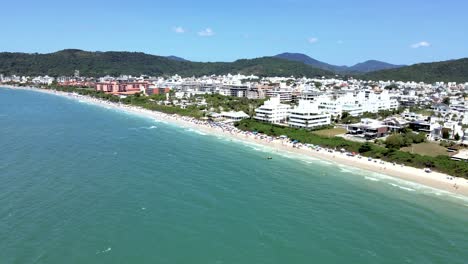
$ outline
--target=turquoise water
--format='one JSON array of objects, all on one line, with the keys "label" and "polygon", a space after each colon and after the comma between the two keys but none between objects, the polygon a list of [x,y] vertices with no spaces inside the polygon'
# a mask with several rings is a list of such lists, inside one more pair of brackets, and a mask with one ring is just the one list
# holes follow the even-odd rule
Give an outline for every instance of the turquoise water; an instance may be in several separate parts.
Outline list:
[{"label": "turquoise water", "polygon": [[[128,114],[46,94],[0,89],[0,263],[468,263],[468,202],[433,190],[401,182],[372,173],[356,170],[317,160],[292,158],[281,153],[266,153],[267,149],[253,145],[248,145]],[[273,160],[265,160],[266,155],[273,156]]]}]

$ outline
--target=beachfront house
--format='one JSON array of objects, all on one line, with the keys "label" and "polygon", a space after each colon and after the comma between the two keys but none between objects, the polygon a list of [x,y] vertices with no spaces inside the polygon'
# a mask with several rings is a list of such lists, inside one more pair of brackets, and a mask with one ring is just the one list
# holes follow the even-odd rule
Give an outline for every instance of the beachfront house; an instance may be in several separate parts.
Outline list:
[{"label": "beachfront house", "polygon": [[391,133],[395,132],[399,132],[408,126],[409,122],[407,120],[393,116],[394,117],[388,117],[382,121],[384,125],[388,126],[389,132]]},{"label": "beachfront house", "polygon": [[290,127],[312,129],[332,124],[331,123],[331,114],[326,114],[319,110],[318,104],[312,102],[308,100],[300,100],[298,106],[291,110],[289,115],[289,119],[288,123]]},{"label": "beachfront house", "polygon": [[366,118],[362,119],[360,123],[352,124],[348,125],[347,128],[348,134],[351,134],[360,137],[362,137],[368,140],[379,138],[387,135],[389,131],[389,127],[382,122],[377,120]]},{"label": "beachfront house", "polygon": [[438,123],[439,122],[421,120],[417,120],[409,123],[409,128],[414,131],[417,132],[422,132],[426,133],[429,140],[437,140],[441,138],[442,138],[442,134],[443,126]]},{"label": "beachfront house", "polygon": [[282,104],[279,96],[268,99],[270,100],[265,101],[263,105],[256,109],[255,110],[255,114],[254,119],[265,122],[272,123],[283,123],[287,120],[291,106],[286,104]]}]

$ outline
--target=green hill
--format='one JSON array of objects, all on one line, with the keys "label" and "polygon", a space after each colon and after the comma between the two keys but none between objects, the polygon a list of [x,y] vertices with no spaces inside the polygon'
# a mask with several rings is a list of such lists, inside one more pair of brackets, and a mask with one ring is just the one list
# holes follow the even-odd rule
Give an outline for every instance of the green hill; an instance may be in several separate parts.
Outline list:
[{"label": "green hill", "polygon": [[73,49],[69,49],[47,54],[7,53],[9,52],[0,53],[0,73],[6,75],[26,75],[30,76],[45,75],[53,76],[72,75],[76,69],[84,76],[99,76],[110,75],[115,76],[123,74],[132,75],[167,75],[178,74],[182,76],[196,76],[216,74],[252,74],[262,76],[283,76],[287,77],[293,75],[297,77],[332,76],[332,72],[316,68],[300,63],[272,57],[265,57],[253,59],[244,59],[231,62],[196,62],[176,60],[170,58],[135,52],[91,52]]},{"label": "green hill", "polygon": [[450,82],[468,82],[468,58],[461,59],[429,63],[423,63],[395,69],[383,70],[369,73],[357,78],[362,78],[375,81],[380,80],[409,81],[413,81],[431,83],[439,81]]}]

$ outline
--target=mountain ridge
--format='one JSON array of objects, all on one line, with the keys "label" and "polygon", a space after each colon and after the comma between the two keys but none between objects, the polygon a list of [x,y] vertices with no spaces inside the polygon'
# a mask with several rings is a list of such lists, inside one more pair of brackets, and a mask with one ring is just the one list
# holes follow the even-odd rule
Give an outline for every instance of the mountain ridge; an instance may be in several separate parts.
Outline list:
[{"label": "mountain ridge", "polygon": [[271,57],[263,57],[251,59],[242,59],[232,62],[193,62],[185,60],[176,60],[162,56],[146,54],[141,52],[109,51],[104,52],[98,51],[93,52],[76,49],[67,49],[55,52],[43,54],[35,53],[16,53],[6,52],[0,53],[0,73],[7,75],[47,75],[52,76],[71,75],[78,69],[83,76],[99,76],[110,75],[117,76],[123,74],[138,75],[142,74],[151,75],[169,75],[178,74],[182,76],[197,76],[217,74],[239,73],[248,75],[252,74],[262,76],[277,76],[288,77],[293,75],[299,77],[331,76],[335,73],[297,62]]},{"label": "mountain ridge", "polygon": [[405,65],[396,65],[376,60],[369,60],[350,66],[346,66],[334,65],[317,60],[305,54],[298,53],[284,52],[286,53],[281,53],[274,56],[280,58],[304,63],[318,68],[336,72],[342,74],[354,74],[365,73],[369,72],[374,71],[397,68],[407,66]]},{"label": "mountain ridge", "polygon": [[411,81],[431,83],[442,81],[445,82],[468,82],[468,58],[457,59],[444,61],[424,63],[420,63],[404,67],[371,72],[362,76],[362,78],[370,80]]}]

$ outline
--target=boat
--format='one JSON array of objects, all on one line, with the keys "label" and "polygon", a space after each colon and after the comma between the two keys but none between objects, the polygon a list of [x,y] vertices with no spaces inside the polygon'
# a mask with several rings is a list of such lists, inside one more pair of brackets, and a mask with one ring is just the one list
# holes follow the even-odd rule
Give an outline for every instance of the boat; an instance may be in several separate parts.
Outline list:
[{"label": "boat", "polygon": [[271,157],[267,157],[268,160],[271,160],[273,158]]},{"label": "boat", "polygon": [[427,173],[431,173],[431,169],[430,168],[426,168],[423,170]]}]

